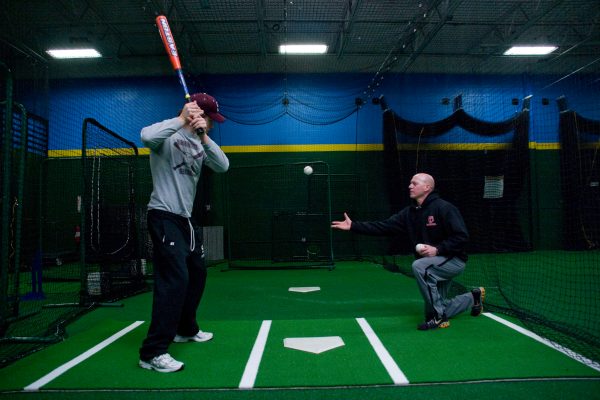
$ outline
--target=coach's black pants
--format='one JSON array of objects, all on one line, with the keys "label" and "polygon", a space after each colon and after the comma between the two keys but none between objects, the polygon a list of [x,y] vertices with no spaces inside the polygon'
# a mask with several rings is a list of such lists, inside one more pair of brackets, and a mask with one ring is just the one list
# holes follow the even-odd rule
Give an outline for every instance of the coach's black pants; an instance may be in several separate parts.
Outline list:
[{"label": "coach's black pants", "polygon": [[147,336],[140,349],[140,358],[145,361],[157,356],[168,352],[168,348],[176,334],[184,336],[194,336],[199,329],[196,319],[196,313],[205,287],[207,274],[204,259],[202,243],[202,228],[197,226],[192,227],[188,219],[171,213],[157,210],[148,210],[148,228],[153,244],[154,291],[151,322]]}]

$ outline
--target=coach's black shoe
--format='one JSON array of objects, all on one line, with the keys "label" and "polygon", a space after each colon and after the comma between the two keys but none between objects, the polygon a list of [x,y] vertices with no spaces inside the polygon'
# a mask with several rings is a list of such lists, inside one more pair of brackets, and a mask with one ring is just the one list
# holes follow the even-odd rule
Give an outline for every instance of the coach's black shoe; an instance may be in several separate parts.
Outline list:
[{"label": "coach's black shoe", "polygon": [[444,314],[440,319],[436,316],[431,319],[424,322],[419,325],[418,325],[417,329],[420,330],[431,330],[439,328],[446,328],[450,326],[450,324],[448,320]]},{"label": "coach's black shoe", "polygon": [[474,305],[472,306],[471,313],[472,316],[479,316],[483,311],[483,303],[485,299],[485,289],[484,287],[480,287],[472,290],[471,293],[473,297]]}]

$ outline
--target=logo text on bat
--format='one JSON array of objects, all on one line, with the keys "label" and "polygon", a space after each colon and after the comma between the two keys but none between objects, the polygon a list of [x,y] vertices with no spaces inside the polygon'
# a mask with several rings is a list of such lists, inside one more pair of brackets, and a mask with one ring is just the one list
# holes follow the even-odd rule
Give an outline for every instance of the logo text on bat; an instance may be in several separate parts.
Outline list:
[{"label": "logo text on bat", "polygon": [[169,27],[168,23],[166,19],[161,19],[160,22],[163,28],[163,31],[165,35],[169,49],[170,52],[172,56],[177,56],[177,51],[175,43]]}]

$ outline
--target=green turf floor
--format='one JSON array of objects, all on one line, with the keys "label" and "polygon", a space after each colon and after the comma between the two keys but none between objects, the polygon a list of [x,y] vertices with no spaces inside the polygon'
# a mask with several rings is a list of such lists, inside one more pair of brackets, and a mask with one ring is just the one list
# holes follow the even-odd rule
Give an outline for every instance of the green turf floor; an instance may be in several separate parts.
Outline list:
[{"label": "green turf floor", "polygon": [[[206,343],[173,344],[169,350],[174,357],[187,363],[184,371],[173,374],[160,374],[137,367],[137,350],[146,333],[151,304],[150,292],[123,301],[124,308],[99,308],[68,326],[68,339],[16,362],[0,370],[0,391],[10,396],[26,396],[19,392],[26,386],[137,320],[146,322],[104,349],[43,386],[39,395],[53,398],[55,390],[68,393],[89,389],[100,399],[104,389],[118,396],[146,397],[144,390],[167,390],[168,396],[187,392],[208,393],[207,398],[281,398],[344,398],[343,393],[356,398],[375,398],[412,393],[417,397],[431,392],[426,387],[444,387],[448,393],[468,393],[477,387],[486,390],[495,387],[490,394],[509,393],[518,399],[519,386],[530,388],[539,384],[548,389],[547,398],[565,390],[563,398],[579,393],[598,394],[600,387],[600,373],[485,316],[474,318],[466,313],[453,319],[449,328],[424,333],[415,329],[422,315],[422,302],[414,281],[401,274],[391,274],[375,263],[338,263],[335,270],[250,271],[210,269],[208,285],[199,313],[201,328],[215,333],[215,339]],[[355,318],[365,318],[414,389],[392,387],[392,381]],[[253,390],[236,390],[263,320],[273,321]],[[320,354],[308,353],[283,347],[283,339],[291,337],[313,337],[318,336],[340,336],[346,345]],[[289,292],[288,287],[319,286],[321,291],[306,293]],[[303,393],[313,395],[301,397],[297,388],[304,388]]]}]

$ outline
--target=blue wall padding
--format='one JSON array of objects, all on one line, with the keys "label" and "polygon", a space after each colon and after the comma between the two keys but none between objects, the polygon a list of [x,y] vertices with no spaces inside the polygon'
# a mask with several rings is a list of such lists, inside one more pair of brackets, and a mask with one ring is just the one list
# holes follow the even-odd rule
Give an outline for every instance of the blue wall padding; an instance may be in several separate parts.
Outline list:
[{"label": "blue wall padding", "polygon": [[[268,74],[249,75],[215,75],[194,77],[187,83],[191,90],[206,91],[219,99],[221,111],[229,120],[218,126],[210,135],[223,146],[378,144],[382,141],[382,111],[379,105],[372,104],[366,90],[373,81],[373,74],[280,75]],[[555,99],[562,95],[568,98],[570,108],[590,118],[600,118],[597,78],[590,77],[591,85],[574,85],[567,79],[548,88],[543,86],[559,78],[520,75],[504,76],[461,75],[391,75],[380,81],[374,96],[384,95],[389,107],[407,120],[432,123],[453,113],[453,98],[461,94],[463,110],[476,118],[488,121],[501,121],[509,118],[521,109],[523,98],[532,94],[530,140],[542,143],[558,143],[558,110]],[[183,93],[175,76],[139,78],[56,80],[50,83],[50,150],[81,148],[82,121],[90,116],[140,146],[139,133],[142,127],[176,115],[184,102]],[[443,143],[452,143],[452,133],[438,139]],[[542,96],[550,100],[549,105],[541,105]],[[367,101],[357,107],[356,98]],[[442,104],[442,98],[449,98],[449,104]],[[482,139],[474,135],[472,144]],[[518,104],[511,104],[516,97]]]}]

